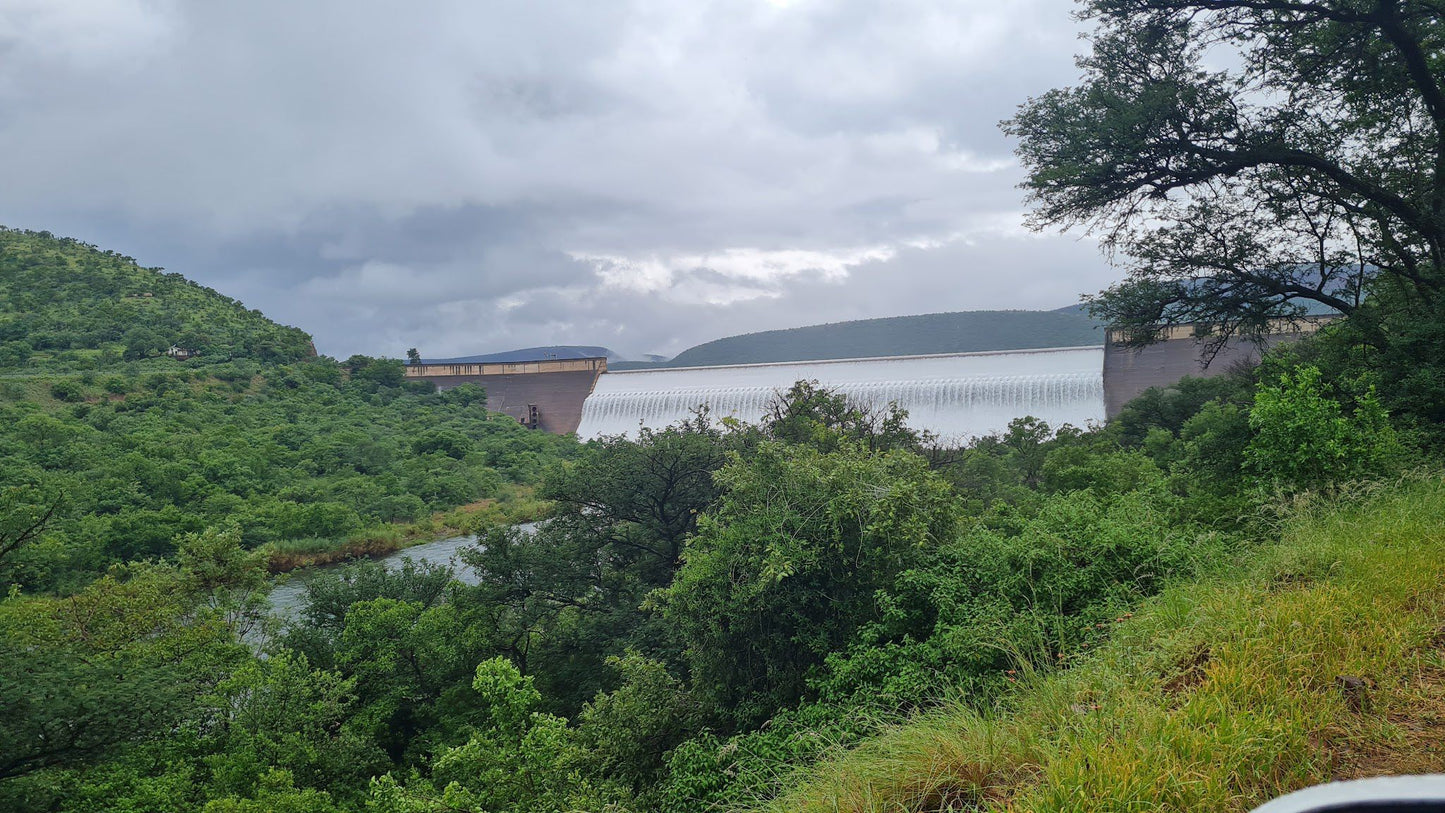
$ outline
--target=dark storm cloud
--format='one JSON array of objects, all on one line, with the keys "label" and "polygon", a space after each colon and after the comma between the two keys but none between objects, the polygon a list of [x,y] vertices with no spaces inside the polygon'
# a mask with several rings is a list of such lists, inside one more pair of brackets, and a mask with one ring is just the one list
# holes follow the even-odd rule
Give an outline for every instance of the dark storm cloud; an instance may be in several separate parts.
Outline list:
[{"label": "dark storm cloud", "polygon": [[553,342],[609,344],[624,352],[672,351],[728,333],[850,318],[985,307],[1055,307],[1107,282],[1111,274],[1089,243],[1021,231],[1019,173],[995,124],[1027,96],[1070,81],[1076,33],[1065,0],[999,3],[946,0],[759,0],[489,3],[443,0],[409,3],[256,0],[242,4],[173,0],[0,0],[0,222],[70,234],[181,272],[313,334],[326,354],[400,354],[410,345],[445,356]]}]

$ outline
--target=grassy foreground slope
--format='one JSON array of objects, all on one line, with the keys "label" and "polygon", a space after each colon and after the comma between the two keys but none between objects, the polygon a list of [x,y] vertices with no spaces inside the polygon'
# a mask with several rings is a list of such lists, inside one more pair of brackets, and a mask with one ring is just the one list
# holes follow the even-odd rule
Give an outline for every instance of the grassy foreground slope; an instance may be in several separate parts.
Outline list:
[{"label": "grassy foreground slope", "polygon": [[1005,708],[985,715],[963,705],[948,707],[885,733],[806,772],[768,811],[916,811],[985,809],[1026,811],[1245,810],[1279,794],[1323,781],[1378,775],[1442,771],[1445,764],[1445,482],[1435,479],[1381,492],[1350,507],[1305,512],[1289,522],[1281,542],[1257,553],[1252,562],[1210,580],[1169,589],[1119,625],[1109,644],[1064,672],[1038,678],[1020,675],[1021,687]]}]

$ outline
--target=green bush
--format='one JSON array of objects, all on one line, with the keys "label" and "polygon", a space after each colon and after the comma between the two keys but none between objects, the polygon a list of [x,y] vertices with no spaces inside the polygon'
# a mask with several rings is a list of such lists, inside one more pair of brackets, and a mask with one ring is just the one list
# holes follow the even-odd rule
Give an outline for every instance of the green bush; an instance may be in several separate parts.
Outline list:
[{"label": "green bush", "polygon": [[7,341],[0,343],[0,367],[22,367],[27,364],[33,352],[33,347],[26,341]]},{"label": "green bush", "polygon": [[1291,490],[1317,488],[1346,480],[1381,474],[1400,461],[1403,447],[1372,387],[1366,388],[1353,399],[1352,411],[1326,394],[1318,367],[1302,366],[1281,374],[1277,383],[1260,386],[1248,422],[1255,434],[1244,454],[1249,469],[1264,483]]},{"label": "green bush", "polygon": [[716,710],[742,723],[757,723],[803,696],[807,676],[876,615],[875,591],[888,588],[899,574],[918,564],[928,551],[955,536],[959,508],[944,480],[929,471],[922,457],[899,451],[873,455],[847,443],[833,453],[821,453],[810,447],[766,443],[719,471],[716,481],[725,488],[723,499],[700,523],[673,583],[655,596],[664,619],[684,643],[695,691]]},{"label": "green bush", "polygon": [[50,384],[50,394],[57,400],[67,402],[76,402],[84,399],[84,392],[80,383],[74,380],[64,379]]}]

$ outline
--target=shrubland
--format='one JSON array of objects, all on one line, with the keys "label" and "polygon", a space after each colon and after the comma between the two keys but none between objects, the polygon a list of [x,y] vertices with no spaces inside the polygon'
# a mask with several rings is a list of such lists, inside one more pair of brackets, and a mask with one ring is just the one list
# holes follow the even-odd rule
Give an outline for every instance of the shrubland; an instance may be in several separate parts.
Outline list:
[{"label": "shrubland", "polygon": [[50,234],[0,227],[0,375],[41,367],[48,370],[89,371],[108,369],[120,361],[156,359],[175,346],[211,359],[245,358],[265,362],[294,361],[316,355],[309,336],[299,329],[279,325],[234,300],[161,268],[142,268],[131,258],[75,240]]},{"label": "shrubland", "polygon": [[[576,448],[571,441],[525,430],[504,416],[486,412],[484,391],[471,385],[439,393],[427,382],[406,382],[399,361],[356,356],[341,362],[315,356],[305,333],[273,323],[209,289],[87,245],[38,233],[0,230],[0,336],[27,336],[29,351],[0,358],[0,502],[7,509],[0,525],[0,577],[23,588],[74,590],[114,564],[174,555],[179,537],[209,529],[235,528],[246,549],[264,549],[272,571],[388,552],[415,540],[468,530],[487,518],[533,518],[544,509],[531,495],[543,468]],[[122,347],[126,329],[136,324],[158,334],[157,346],[134,352]],[[5,551],[5,533],[17,535],[43,517],[44,535]],[[200,354],[185,361],[166,356],[160,351],[178,343]]]},{"label": "shrubland", "polygon": [[[440,393],[400,381],[398,364],[393,379],[375,380],[371,368],[394,366],[384,361],[353,360],[347,365],[315,358],[276,366],[237,361],[132,375],[122,365],[104,381],[52,375],[27,380],[27,388],[0,395],[0,452],[7,461],[0,483],[9,501],[51,512],[45,537],[0,561],[0,568],[18,585],[53,588],[72,586],[113,563],[173,555],[178,536],[211,528],[236,527],[246,548],[266,548],[274,571],[309,562],[392,551],[411,539],[466,526],[473,518],[452,509],[484,500],[519,502],[545,465],[570,451],[568,441],[525,430],[507,417],[487,413],[482,390],[467,386]],[[60,400],[51,391],[61,383],[72,384],[73,398]]]},{"label": "shrubland", "polygon": [[1110,623],[1111,637],[1092,655],[1074,659],[1065,671],[1022,670],[1019,689],[991,708],[954,698],[900,725],[886,727],[857,748],[832,750],[822,761],[791,776],[784,793],[759,807],[778,811],[860,811],[966,809],[1065,810],[1240,810],[1311,783],[1381,774],[1438,772],[1445,763],[1433,731],[1445,709],[1439,629],[1445,618],[1445,538],[1441,479],[1433,473],[1302,506],[1283,523],[1280,540],[1260,547],[1253,557],[1197,581],[1176,583]]},{"label": "shrubland", "polygon": [[[1420,473],[1405,486],[1372,485],[1430,460],[1409,417],[1389,414],[1365,371],[1318,366],[1349,333],[1329,330],[1310,344],[1275,352],[1260,369],[1147,392],[1107,427],[1050,427],[1030,418],[956,449],[910,429],[900,410],[865,408],[806,381],[783,393],[759,426],[699,414],[678,426],[588,442],[562,461],[470,457],[511,432],[458,394],[359,384],[356,370],[321,388],[291,366],[270,371],[302,380],[275,400],[341,419],[349,386],[364,408],[397,410],[425,426],[392,465],[483,463],[487,476],[534,484],[550,515],[531,531],[489,524],[459,567],[357,565],[312,576],[296,617],[269,620],[256,595],[277,545],[241,521],[204,522],[94,575],[16,586],[3,605],[8,659],[24,665],[45,651],[45,668],[19,668],[0,735],[15,743],[46,743],[45,756],[19,760],[0,781],[0,798],[16,809],[81,809],[103,797],[112,809],[487,811],[774,809],[943,810],[962,806],[1069,807],[1080,792],[1110,804],[1242,806],[1275,792],[1368,766],[1339,748],[1402,752],[1385,717],[1344,707],[1327,671],[1402,687],[1403,664],[1429,663],[1430,578],[1389,574],[1435,567],[1429,504],[1440,480]],[[1310,677],[1263,684],[1241,671],[1254,664],[1292,664],[1303,638],[1256,636],[1260,618],[1308,621],[1316,652],[1338,645],[1357,660],[1312,660]],[[91,667],[87,604],[105,601],[102,617],[128,619],[108,645],[109,705],[87,697],[92,682],[55,673]],[[10,555],[17,573],[75,532],[54,518]],[[31,402],[20,407],[78,426],[69,403],[108,413],[131,395],[108,402]],[[1375,588],[1373,580],[1393,580],[1354,627],[1322,623]],[[91,740],[51,741],[83,708],[97,719]],[[162,682],[152,714],[123,715],[120,707]],[[13,527],[33,525],[45,502],[14,503]],[[205,380],[184,382],[206,408],[225,414],[226,396],[207,404]],[[1124,784],[1107,792],[1087,767],[1103,764]],[[1376,527],[1394,527],[1400,541],[1375,552]],[[1297,703],[1285,717],[1258,712],[1259,704]],[[125,411],[89,429],[101,443]],[[1277,766],[1262,777],[1240,772],[1262,758]],[[1380,690],[1377,709],[1415,701]],[[351,467],[339,481],[386,478]],[[1218,741],[1189,731],[1205,718]]]},{"label": "shrubland", "polygon": [[[781,393],[758,425],[709,416],[578,446],[487,415],[481,391],[410,386],[394,360],[313,358],[298,334],[158,270],[44,234],[0,232],[0,453],[0,579],[0,808],[17,810],[500,812],[766,810],[1244,810],[1274,794],[1333,777],[1440,770],[1442,571],[1442,289],[1445,113],[1439,11],[1424,3],[1089,0],[1093,53],[1080,60],[1082,85],[1031,99],[1013,120],[1038,225],[1090,225],[1127,265],[1129,279],[1093,300],[1099,314],[1139,343],[1169,323],[1196,322],[1213,341],[1264,334],[1320,305],[1343,316],[1310,338],[1274,348],[1258,367],[1145,392],[1105,426],[1051,426],[1023,416],[998,433],[954,447],[910,428],[902,410],[854,403],[809,381]],[[264,612],[267,566],[354,545],[358,554],[449,523],[475,525],[479,544],[453,566],[363,564],[314,574],[298,614],[282,621]],[[530,531],[489,522],[545,506],[548,515]]]}]

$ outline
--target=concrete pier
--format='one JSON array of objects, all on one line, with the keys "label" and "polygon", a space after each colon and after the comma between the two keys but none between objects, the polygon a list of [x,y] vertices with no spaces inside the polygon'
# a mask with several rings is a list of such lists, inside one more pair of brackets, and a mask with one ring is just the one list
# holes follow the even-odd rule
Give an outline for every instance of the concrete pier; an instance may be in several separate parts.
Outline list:
[{"label": "concrete pier", "polygon": [[406,366],[406,378],[432,381],[442,390],[469,383],[481,386],[486,392],[488,409],[504,413],[530,426],[535,406],[535,428],[557,434],[575,433],[581,420],[583,404],[594,388],[598,377],[606,371],[606,358],[554,359],[518,362],[450,363],[425,362]]}]

